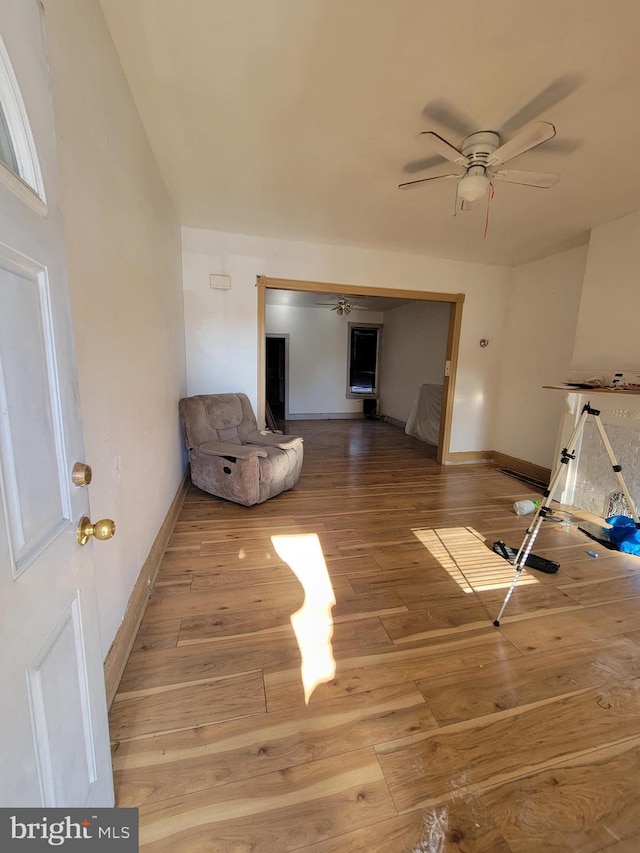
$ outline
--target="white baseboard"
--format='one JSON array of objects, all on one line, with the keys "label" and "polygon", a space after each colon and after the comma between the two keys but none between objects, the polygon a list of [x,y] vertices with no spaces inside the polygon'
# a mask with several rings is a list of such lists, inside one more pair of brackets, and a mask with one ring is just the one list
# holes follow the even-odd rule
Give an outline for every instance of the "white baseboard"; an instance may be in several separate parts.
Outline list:
[{"label": "white baseboard", "polygon": [[355,419],[363,419],[364,416],[362,412],[354,412],[350,413],[302,413],[292,414],[290,413],[285,416],[285,421],[306,420],[322,420]]},{"label": "white baseboard", "polygon": [[406,427],[406,422],[392,417],[387,415],[380,415],[380,419],[393,425],[403,430],[404,431]]}]

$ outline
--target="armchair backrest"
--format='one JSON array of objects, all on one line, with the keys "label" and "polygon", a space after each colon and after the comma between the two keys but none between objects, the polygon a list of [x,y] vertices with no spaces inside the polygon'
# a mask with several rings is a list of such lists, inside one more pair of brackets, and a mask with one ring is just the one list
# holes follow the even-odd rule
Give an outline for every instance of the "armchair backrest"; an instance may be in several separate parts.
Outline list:
[{"label": "armchair backrest", "polygon": [[180,411],[182,418],[187,446],[189,450],[207,441],[218,441],[240,445],[245,443],[246,436],[257,429],[256,419],[248,397],[242,393],[227,393],[225,394],[200,395],[180,399]]}]

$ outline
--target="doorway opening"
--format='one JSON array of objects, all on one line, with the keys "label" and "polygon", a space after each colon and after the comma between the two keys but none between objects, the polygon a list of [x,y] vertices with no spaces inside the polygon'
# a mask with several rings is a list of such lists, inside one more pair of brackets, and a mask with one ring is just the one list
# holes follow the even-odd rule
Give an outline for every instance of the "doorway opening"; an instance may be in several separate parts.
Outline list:
[{"label": "doorway opening", "polygon": [[[268,412],[266,390],[266,324],[267,292],[272,290],[297,292],[306,296],[305,305],[316,296],[336,296],[345,299],[351,296],[377,298],[407,302],[429,302],[444,303],[448,305],[448,328],[443,369],[440,413],[436,458],[439,464],[447,464],[450,460],[450,446],[455,387],[463,308],[465,297],[463,293],[451,293],[409,290],[361,285],[348,285],[257,276],[258,308],[258,396],[257,417],[260,422],[264,422]],[[274,337],[284,337],[280,335],[274,333]]]},{"label": "doorway opening", "polygon": [[362,324],[349,323],[349,342],[347,376],[347,397],[378,398],[378,383],[380,340],[382,326],[378,324]]},{"label": "doorway opening", "polygon": [[287,373],[288,335],[267,334],[265,345],[265,400],[274,420],[280,429],[287,418],[288,409],[287,402]]}]

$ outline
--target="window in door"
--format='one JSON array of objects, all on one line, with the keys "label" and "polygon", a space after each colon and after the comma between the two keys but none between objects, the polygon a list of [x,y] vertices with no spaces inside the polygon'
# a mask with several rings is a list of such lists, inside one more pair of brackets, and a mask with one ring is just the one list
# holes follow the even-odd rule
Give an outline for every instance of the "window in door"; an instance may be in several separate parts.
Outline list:
[{"label": "window in door", "polygon": [[19,168],[17,159],[4,112],[0,103],[0,159],[14,174],[19,175]]},{"label": "window in door", "polygon": [[46,202],[44,185],[28,115],[6,46],[0,36],[0,181],[40,213],[46,212]]},{"label": "window in door", "polygon": [[347,386],[347,397],[378,397],[379,354],[382,326],[374,324],[361,324],[349,323],[349,340]]}]

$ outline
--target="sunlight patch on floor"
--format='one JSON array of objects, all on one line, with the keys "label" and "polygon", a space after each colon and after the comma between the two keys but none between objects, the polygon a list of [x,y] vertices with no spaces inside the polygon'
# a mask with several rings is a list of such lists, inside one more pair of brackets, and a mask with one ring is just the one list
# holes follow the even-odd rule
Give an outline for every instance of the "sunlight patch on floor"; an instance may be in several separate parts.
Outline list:
[{"label": "sunlight patch on floor", "polygon": [[[504,589],[510,586],[514,576],[514,567],[503,558],[488,548],[480,534],[471,527],[457,527],[440,529],[412,529],[413,534],[438,561],[465,593]],[[519,585],[534,584],[540,582],[528,573],[522,573],[519,581]]]},{"label": "sunlight patch on floor", "polygon": [[278,555],[289,566],[303,586],[305,597],[302,607],[291,615],[290,619],[301,653],[301,674],[306,704],[317,686],[334,678],[336,667],[332,646],[333,626],[332,608],[336,603],[335,595],[327,569],[319,538],[315,533],[294,535],[273,535],[271,540]]}]

